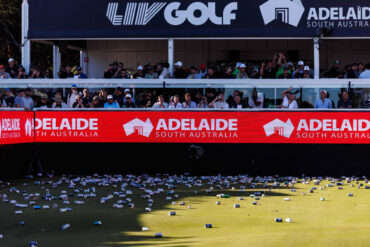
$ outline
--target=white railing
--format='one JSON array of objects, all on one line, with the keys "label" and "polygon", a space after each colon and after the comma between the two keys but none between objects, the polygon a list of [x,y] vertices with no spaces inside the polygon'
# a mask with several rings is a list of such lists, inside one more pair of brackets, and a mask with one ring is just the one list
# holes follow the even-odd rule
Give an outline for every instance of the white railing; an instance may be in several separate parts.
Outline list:
[{"label": "white railing", "polygon": [[370,79],[321,79],[317,80],[313,79],[247,79],[243,80],[231,79],[156,79],[149,79],[24,79],[12,79],[8,80],[0,80],[0,88],[70,88],[74,83],[80,88],[114,88],[118,87],[127,88],[196,88],[227,88],[231,89],[240,88],[288,88],[292,86],[295,88],[348,88],[349,86],[355,88],[370,88]]}]

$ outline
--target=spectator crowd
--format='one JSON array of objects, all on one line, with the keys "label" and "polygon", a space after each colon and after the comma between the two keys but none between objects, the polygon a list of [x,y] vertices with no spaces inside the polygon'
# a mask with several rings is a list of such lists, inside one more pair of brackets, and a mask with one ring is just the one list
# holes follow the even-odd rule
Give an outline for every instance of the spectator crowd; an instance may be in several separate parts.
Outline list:
[{"label": "spectator crowd", "polygon": [[[191,92],[182,95],[178,93],[168,96],[157,92],[143,91],[134,95],[135,92],[131,89],[116,88],[90,92],[88,88],[81,89],[75,85],[67,92],[61,90],[38,90],[28,88],[24,90],[0,89],[0,107],[35,108],[159,108],[178,109],[201,108],[227,109],[234,108],[238,109],[247,108],[265,108],[264,94],[255,89],[247,95],[237,89],[226,99],[223,90],[209,90],[205,93],[199,91]],[[108,65],[104,73],[104,79],[136,79],[140,78],[147,79],[172,78],[183,79],[245,79],[249,78],[258,79],[271,79],[275,78],[284,79],[308,79],[313,78],[313,71],[307,62],[299,61],[295,64],[288,61],[283,53],[276,53],[271,61],[264,61],[259,66],[248,63],[221,63],[215,66],[207,66],[203,63],[197,69],[194,65],[186,69],[179,60],[175,65],[174,75],[170,74],[168,63],[160,63],[153,65],[147,64],[138,66],[136,71],[132,72],[125,68],[123,63],[115,62]],[[331,100],[329,93],[325,90],[321,90],[318,99],[308,105],[296,98],[297,92],[292,92],[293,87],[281,92],[282,97],[277,107],[289,109],[304,108],[349,108],[353,107],[349,91],[341,90],[340,100],[336,103]],[[21,65],[17,65],[14,59],[10,58],[6,66],[0,64],[0,79],[25,79],[52,78],[52,72],[48,70],[42,70],[36,67],[31,67],[28,74]],[[361,63],[357,63],[341,68],[339,61],[335,61],[330,69],[323,75],[328,78],[370,78],[370,63],[365,66]],[[57,74],[60,79],[68,78],[83,79],[87,78],[81,67],[64,66],[60,68]],[[370,97],[361,105],[365,108],[370,108]]]},{"label": "spectator crowd", "polygon": [[[185,95],[174,94],[167,97],[159,92],[146,90],[138,93],[134,98],[134,90],[129,88],[125,89],[119,87],[114,89],[103,89],[91,92],[88,88],[78,88],[77,85],[72,85],[71,89],[66,90],[40,89],[30,89],[32,88],[14,90],[10,89],[4,89],[0,96],[0,107],[5,108],[24,108],[28,109],[37,108],[62,108],[66,109],[101,108],[112,109],[129,108],[177,109],[175,110],[186,109],[245,109],[249,108],[260,109],[267,107],[264,94],[254,89],[247,95],[237,89],[229,97],[225,97],[223,90],[208,89],[204,95],[200,90],[183,94]],[[277,108],[287,109],[310,108],[324,109],[341,108],[352,108],[353,104],[348,91],[342,89],[339,100],[336,104],[330,99],[330,95],[325,89],[321,89],[318,98],[315,102],[302,102],[302,98],[295,96],[299,94],[299,90],[293,91],[293,86],[281,92],[281,99],[277,101]],[[370,95],[369,98],[362,106],[364,108],[370,108]]]},{"label": "spectator crowd", "polygon": [[[148,64],[140,65],[134,70],[126,68],[122,62],[114,62],[106,67],[102,77],[106,79],[155,79],[164,78],[187,79],[289,79],[312,79],[314,74],[311,63],[302,60],[295,63],[288,61],[284,53],[281,52],[274,55],[273,59],[259,64],[246,62],[230,62],[232,63],[223,62],[210,67],[205,64],[200,64],[199,67],[191,66],[186,68],[180,60],[174,64],[174,71],[173,75],[170,74],[169,63],[158,63],[154,65]],[[22,65],[17,65],[14,59],[10,58],[7,65],[0,65],[0,79],[30,79],[53,78],[53,72],[49,69],[43,70],[32,65],[28,74]],[[321,73],[321,78],[339,78],[353,79],[357,78],[366,79],[370,79],[370,64],[357,63],[346,65],[342,68],[340,61],[336,60],[328,71]],[[81,66],[76,66],[72,67],[67,65],[59,68],[57,75],[59,79],[74,78],[86,79],[87,75],[82,70]]]}]

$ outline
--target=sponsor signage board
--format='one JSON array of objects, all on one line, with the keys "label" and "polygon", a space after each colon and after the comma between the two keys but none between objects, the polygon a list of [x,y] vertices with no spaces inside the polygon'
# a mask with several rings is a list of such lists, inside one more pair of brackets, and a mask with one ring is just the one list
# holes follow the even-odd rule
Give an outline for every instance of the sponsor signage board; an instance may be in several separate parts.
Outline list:
[{"label": "sponsor signage board", "polygon": [[173,112],[151,111],[137,111],[73,112],[57,112],[41,111],[36,113],[35,126],[35,142],[97,142],[152,143],[291,143],[364,144],[370,144],[370,112],[193,112],[183,111]]},{"label": "sponsor signage board", "polygon": [[197,0],[176,1],[128,0],[81,0],[77,1],[67,0],[51,0],[45,1],[29,0],[30,8],[29,39],[52,39],[65,38],[83,39],[106,38],[132,38],[205,37],[220,37],[267,38],[271,37],[312,38],[316,35],[319,28],[327,28],[332,29],[331,37],[370,37],[370,2],[366,0],[356,0],[352,1],[342,0],[250,0],[246,1],[234,0],[215,0],[211,1]]},{"label": "sponsor signage board", "polygon": [[34,142],[34,131],[33,124],[34,114],[33,112],[13,111],[0,111],[0,144],[8,144],[25,143]]}]

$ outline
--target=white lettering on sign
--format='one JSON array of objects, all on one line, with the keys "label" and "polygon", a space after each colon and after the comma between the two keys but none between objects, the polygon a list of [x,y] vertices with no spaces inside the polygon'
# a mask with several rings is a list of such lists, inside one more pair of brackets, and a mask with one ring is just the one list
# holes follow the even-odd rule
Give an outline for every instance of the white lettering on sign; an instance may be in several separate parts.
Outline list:
[{"label": "white lettering on sign", "polygon": [[334,7],[328,8],[322,7],[317,9],[315,8],[310,8],[307,20],[370,20],[370,7],[349,7],[346,12],[343,7]]},{"label": "white lettering on sign", "polygon": [[156,130],[174,131],[178,130],[185,131],[226,131],[224,130],[231,131],[238,131],[238,119],[202,119],[198,121],[194,119],[159,119]]},{"label": "white lettering on sign", "polygon": [[9,118],[5,118],[1,120],[1,123],[0,127],[2,132],[13,131],[20,131],[20,120],[19,118],[15,118],[11,119]]},{"label": "white lettering on sign", "polygon": [[41,118],[43,119],[36,118],[36,122],[35,129],[38,130],[98,130],[98,119],[96,118],[91,118],[87,119],[83,118],[64,118],[59,121],[58,122],[56,118]]},{"label": "white lettering on sign", "polygon": [[354,120],[344,119],[343,121],[339,122],[335,119],[325,119],[321,120],[315,119],[311,119],[308,121],[305,119],[301,119],[298,125],[297,131],[326,131],[324,132],[332,131],[355,131],[364,132],[370,130],[370,121],[366,119],[352,119]]},{"label": "white lettering on sign", "polygon": [[168,4],[165,2],[155,2],[150,4],[149,2],[130,2],[126,3],[126,7],[124,15],[118,14],[119,10],[119,3],[115,2],[108,3],[106,15],[112,24],[116,26],[125,25],[123,26],[138,25],[146,25],[166,6],[164,13],[164,17],[168,24],[176,26],[183,24],[187,20],[193,25],[199,26],[204,24],[209,20],[216,25],[231,25],[231,21],[236,19],[236,13],[233,12],[238,10],[238,2],[232,2],[227,4],[222,11],[222,16],[217,16],[216,11],[216,2],[210,2],[206,3],[200,2],[193,2],[185,9],[180,10],[182,2],[172,2]]}]

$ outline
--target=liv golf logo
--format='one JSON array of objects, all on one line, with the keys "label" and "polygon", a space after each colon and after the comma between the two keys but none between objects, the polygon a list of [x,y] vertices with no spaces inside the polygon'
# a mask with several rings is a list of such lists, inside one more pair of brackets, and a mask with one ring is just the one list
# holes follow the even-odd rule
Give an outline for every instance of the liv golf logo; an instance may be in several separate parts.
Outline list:
[{"label": "liv golf logo", "polygon": [[[169,3],[165,2],[155,2],[151,4],[147,2],[128,2],[124,11],[121,9],[121,5],[116,2],[112,3],[108,3],[106,15],[112,24],[116,26],[147,25],[164,7],[164,18],[168,24],[175,26],[183,24],[186,20],[193,25],[197,26],[205,24],[208,20],[215,25],[231,25],[231,21],[236,19],[236,12],[238,9],[238,3],[234,2],[228,3],[224,8],[222,12],[222,16],[217,16],[216,11],[216,3],[214,2],[205,3],[199,2],[195,2],[186,7],[182,6],[182,2],[173,2]],[[200,13],[200,15],[194,14],[196,13]]]}]

